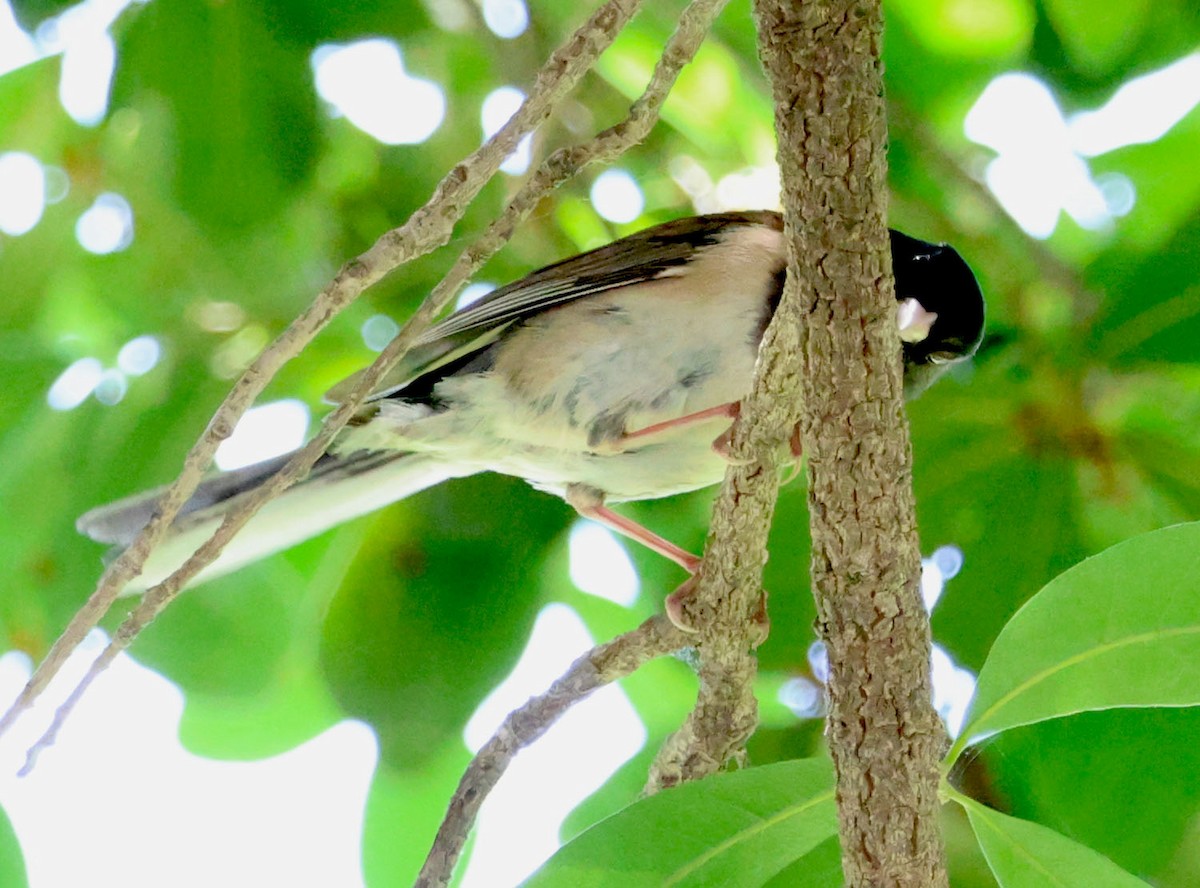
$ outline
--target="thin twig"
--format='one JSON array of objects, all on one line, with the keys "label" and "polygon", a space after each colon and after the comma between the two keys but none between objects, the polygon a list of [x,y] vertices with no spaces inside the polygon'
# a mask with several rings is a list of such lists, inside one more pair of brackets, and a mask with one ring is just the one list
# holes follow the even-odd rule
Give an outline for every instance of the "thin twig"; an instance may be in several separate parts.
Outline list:
[{"label": "thin twig", "polygon": [[[139,573],[152,549],[162,540],[175,516],[196,488],[219,443],[230,435],[237,421],[283,364],[302,351],[321,329],[372,284],[405,263],[447,242],[455,223],[525,134],[543,122],[590,68],[640,6],[641,0],[609,0],[551,55],[522,106],[495,135],[442,179],[429,201],[402,226],[383,235],[368,251],[346,264],[306,311],[258,357],[235,385],[185,459],[183,471],[163,495],[149,524],[103,575],[94,593],[67,626],[0,723],[0,735],[34,702],[71,653],[108,610],[126,584]],[[175,597],[186,582],[215,558],[234,533],[268,500],[304,475],[376,383],[395,364],[443,306],[427,299],[338,409],[328,417],[317,437],[294,457],[284,469],[224,520],[213,536],[180,569],[150,591],[112,641],[113,653],[103,652],[82,683],[85,687],[119,651]],[[52,739],[80,694],[74,692],[59,710],[49,730],[30,752],[31,761]]]},{"label": "thin twig", "polygon": [[509,714],[493,736],[478,752],[463,775],[416,883],[417,888],[433,888],[447,885],[483,801],[495,786],[517,753],[542,736],[569,708],[587,698],[594,690],[630,674],[648,662],[689,645],[693,640],[661,614],[651,618],[638,627],[584,654],[545,692]]}]

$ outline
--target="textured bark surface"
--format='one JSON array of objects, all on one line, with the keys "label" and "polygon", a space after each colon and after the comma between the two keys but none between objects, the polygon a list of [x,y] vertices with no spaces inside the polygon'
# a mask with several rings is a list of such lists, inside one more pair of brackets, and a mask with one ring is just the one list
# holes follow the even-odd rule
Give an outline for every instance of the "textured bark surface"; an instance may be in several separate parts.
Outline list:
[{"label": "textured bark surface", "polygon": [[929,624],[919,594],[920,563],[911,484],[911,463],[886,230],[886,131],[879,52],[882,24],[879,0],[754,0],[761,50],[775,93],[779,155],[785,186],[785,230],[790,242],[789,287],[797,287],[797,318],[804,401],[800,430],[807,459],[817,623],[829,653],[829,741],[836,767],[844,874],[849,886],[941,886],[947,884],[938,824],[937,765],[945,744],[945,732],[931,704]]}]

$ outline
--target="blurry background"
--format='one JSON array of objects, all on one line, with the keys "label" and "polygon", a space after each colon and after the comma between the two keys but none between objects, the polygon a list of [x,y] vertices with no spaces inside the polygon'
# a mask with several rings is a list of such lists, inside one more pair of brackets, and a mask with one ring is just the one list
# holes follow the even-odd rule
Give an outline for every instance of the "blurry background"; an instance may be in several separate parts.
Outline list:
[{"label": "blurry background", "polygon": [[[100,570],[99,547],[75,535],[73,519],[91,506],[170,479],[235,376],[345,262],[424,202],[440,176],[513,112],[540,62],[587,13],[573,4],[511,0],[318,0],[0,2],[0,565],[0,686],[5,706],[91,588]],[[990,338],[977,358],[911,405],[919,514],[930,602],[948,581],[933,613],[940,702],[953,726],[993,637],[1018,606],[1061,569],[1113,542],[1200,512],[1200,11],[1184,0],[893,0],[885,4],[893,225],[925,239],[951,241],[976,268],[988,297]],[[102,682],[30,779],[10,777],[43,712],[0,750],[0,884],[22,885],[21,845],[32,884],[212,885],[410,883],[467,759],[500,717],[592,643],[637,625],[683,577],[675,566],[576,520],[567,506],[506,477],[477,477],[444,485],[181,598]],[[734,0],[673,95],[653,136],[609,170],[591,170],[545,203],[470,293],[661,220],[696,212],[777,205],[772,116],[746,0]],[[1116,710],[1019,728],[984,746],[963,776],[972,792],[997,808],[1053,826],[1162,886],[1200,885],[1199,712]],[[660,661],[580,708],[517,765],[485,812],[464,880],[478,886],[514,885],[564,838],[635,798],[657,747],[691,705],[695,682],[681,663]],[[378,285],[282,372],[219,459],[228,468],[296,447],[322,412],[321,393],[369,361],[538,157],[616,121],[641,89],[682,3],[649,3],[564,109],[513,159],[464,220],[455,243]],[[750,745],[754,762],[821,753],[820,652],[813,645],[803,482],[793,483],[781,497],[765,584],[771,592],[772,638],[761,650],[763,726]],[[700,550],[712,496],[710,492],[621,508],[689,549]],[[956,818],[947,825],[955,885],[994,885]]]}]

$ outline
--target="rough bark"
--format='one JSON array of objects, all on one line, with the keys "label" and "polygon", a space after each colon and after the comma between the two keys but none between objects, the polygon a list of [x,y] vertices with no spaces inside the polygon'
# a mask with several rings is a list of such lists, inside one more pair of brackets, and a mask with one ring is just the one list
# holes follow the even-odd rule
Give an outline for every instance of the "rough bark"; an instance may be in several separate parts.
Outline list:
[{"label": "rough bark", "polygon": [[882,25],[879,0],[754,0],[762,56],[773,84],[780,163],[785,185],[785,230],[790,243],[789,287],[797,287],[803,405],[801,429],[807,464],[817,622],[829,653],[829,742],[836,768],[844,875],[849,886],[941,886],[947,884],[938,824],[937,766],[946,739],[931,702],[929,625],[919,594],[920,562],[911,485],[911,451],[903,406],[899,350],[886,229],[886,132],[879,51]]}]

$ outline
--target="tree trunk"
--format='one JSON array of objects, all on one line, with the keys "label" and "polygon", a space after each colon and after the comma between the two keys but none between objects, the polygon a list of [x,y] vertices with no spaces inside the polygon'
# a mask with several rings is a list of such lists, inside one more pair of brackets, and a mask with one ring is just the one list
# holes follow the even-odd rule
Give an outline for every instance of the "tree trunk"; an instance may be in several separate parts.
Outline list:
[{"label": "tree trunk", "polygon": [[801,432],[807,459],[813,559],[812,572],[820,632],[829,652],[829,741],[836,769],[844,875],[849,886],[943,886],[947,884],[938,820],[938,766],[946,734],[931,704],[929,626],[919,593],[920,561],[911,484],[911,464],[886,226],[886,132],[879,51],[882,23],[879,0],[754,0],[761,53],[773,84],[780,162],[785,190],[785,230],[790,242],[789,286],[798,288],[797,306],[804,396]]}]

